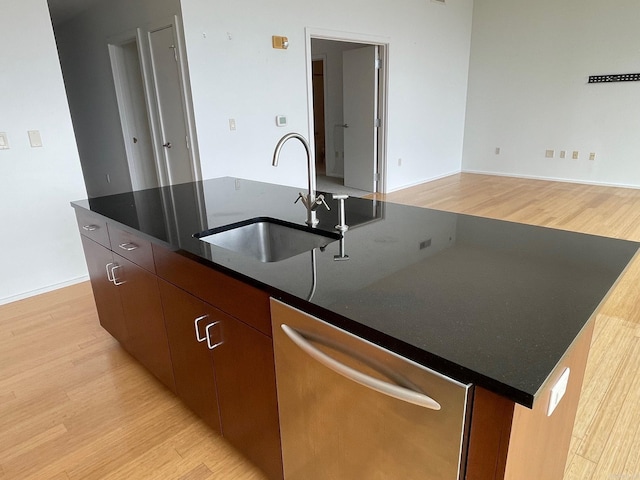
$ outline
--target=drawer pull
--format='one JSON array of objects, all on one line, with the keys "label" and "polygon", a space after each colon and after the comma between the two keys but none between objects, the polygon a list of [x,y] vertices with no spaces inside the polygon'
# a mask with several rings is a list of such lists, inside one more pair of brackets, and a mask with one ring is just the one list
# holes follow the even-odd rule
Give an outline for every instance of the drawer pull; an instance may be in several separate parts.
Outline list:
[{"label": "drawer pull", "polygon": [[126,251],[132,251],[140,247],[134,243],[122,243],[124,244],[119,244],[119,248],[120,248]]},{"label": "drawer pull", "polygon": [[88,224],[90,225],[86,225],[82,226],[82,229],[86,231],[91,232],[99,229],[99,226],[92,224]]}]

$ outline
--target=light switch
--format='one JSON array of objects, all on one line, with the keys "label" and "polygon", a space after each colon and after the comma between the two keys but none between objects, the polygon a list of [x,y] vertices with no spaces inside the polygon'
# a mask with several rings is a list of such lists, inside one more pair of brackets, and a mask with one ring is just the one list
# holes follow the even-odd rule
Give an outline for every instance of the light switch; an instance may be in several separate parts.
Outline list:
[{"label": "light switch", "polygon": [[287,126],[287,117],[284,115],[277,115],[276,118],[276,125],[279,127],[283,127]]},{"label": "light switch", "polygon": [[551,389],[549,402],[547,416],[551,416],[553,412],[563,397],[566,391],[568,383],[570,373],[570,369],[566,368]]},{"label": "light switch", "polygon": [[36,131],[28,131],[28,134],[30,142],[32,148],[38,147],[42,147],[43,146],[41,136],[39,131],[35,130]]},{"label": "light switch", "polygon": [[4,132],[0,132],[0,149],[9,149],[9,146],[7,134]]}]

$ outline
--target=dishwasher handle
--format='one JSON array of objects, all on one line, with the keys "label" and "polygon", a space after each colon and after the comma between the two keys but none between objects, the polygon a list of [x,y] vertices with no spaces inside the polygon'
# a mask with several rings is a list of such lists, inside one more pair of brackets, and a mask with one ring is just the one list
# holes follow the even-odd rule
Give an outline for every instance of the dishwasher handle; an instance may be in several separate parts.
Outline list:
[{"label": "dishwasher handle", "polygon": [[383,381],[365,374],[339,362],[316,348],[294,329],[283,323],[281,327],[285,334],[301,349],[311,357],[328,368],[341,375],[359,384],[383,394],[402,401],[433,410],[440,410],[441,406],[437,401],[422,393]]}]

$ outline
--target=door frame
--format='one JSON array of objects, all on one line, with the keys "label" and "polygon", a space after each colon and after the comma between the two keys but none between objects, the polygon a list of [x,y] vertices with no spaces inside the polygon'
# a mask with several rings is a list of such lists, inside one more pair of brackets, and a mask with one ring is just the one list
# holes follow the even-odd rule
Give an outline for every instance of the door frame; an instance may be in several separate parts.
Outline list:
[{"label": "door frame", "polygon": [[372,173],[378,175],[375,193],[387,193],[387,146],[388,124],[388,86],[390,37],[339,31],[310,27],[305,27],[305,55],[306,61],[308,128],[311,150],[315,151],[315,142],[313,138],[313,129],[314,121],[313,114],[312,55],[311,44],[312,39],[319,39],[339,42],[360,43],[364,45],[371,45],[378,46],[381,62],[380,68],[378,105],[381,122],[381,126],[378,132],[378,156],[376,164],[377,171]]},{"label": "door frame", "polygon": [[[326,140],[327,132],[327,124],[326,120],[327,104],[328,87],[327,82],[327,54],[317,54],[312,56],[311,62],[318,61],[322,61],[323,75],[323,106],[325,114],[324,117],[324,122],[325,124],[323,129],[325,133],[324,144],[325,142],[325,174],[327,174],[326,170],[327,162],[326,158],[327,154],[327,144]],[[313,144],[310,144],[314,150],[315,153],[315,130],[311,130],[311,133],[313,133]],[[312,107],[314,102],[313,93],[313,84],[312,86],[311,93]],[[317,158],[314,158],[317,167],[318,162]],[[313,118],[313,107],[311,111],[311,115]]]}]

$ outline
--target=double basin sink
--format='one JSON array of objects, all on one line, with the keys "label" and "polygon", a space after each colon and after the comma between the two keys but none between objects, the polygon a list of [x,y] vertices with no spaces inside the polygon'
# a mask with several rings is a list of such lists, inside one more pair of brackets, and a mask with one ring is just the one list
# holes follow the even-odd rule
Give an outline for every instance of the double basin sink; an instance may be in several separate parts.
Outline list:
[{"label": "double basin sink", "polygon": [[332,242],[340,239],[340,233],[323,231],[267,217],[258,217],[209,230],[194,235],[197,239],[211,244],[255,259],[265,263],[282,261],[286,259],[317,248],[322,249]]}]

